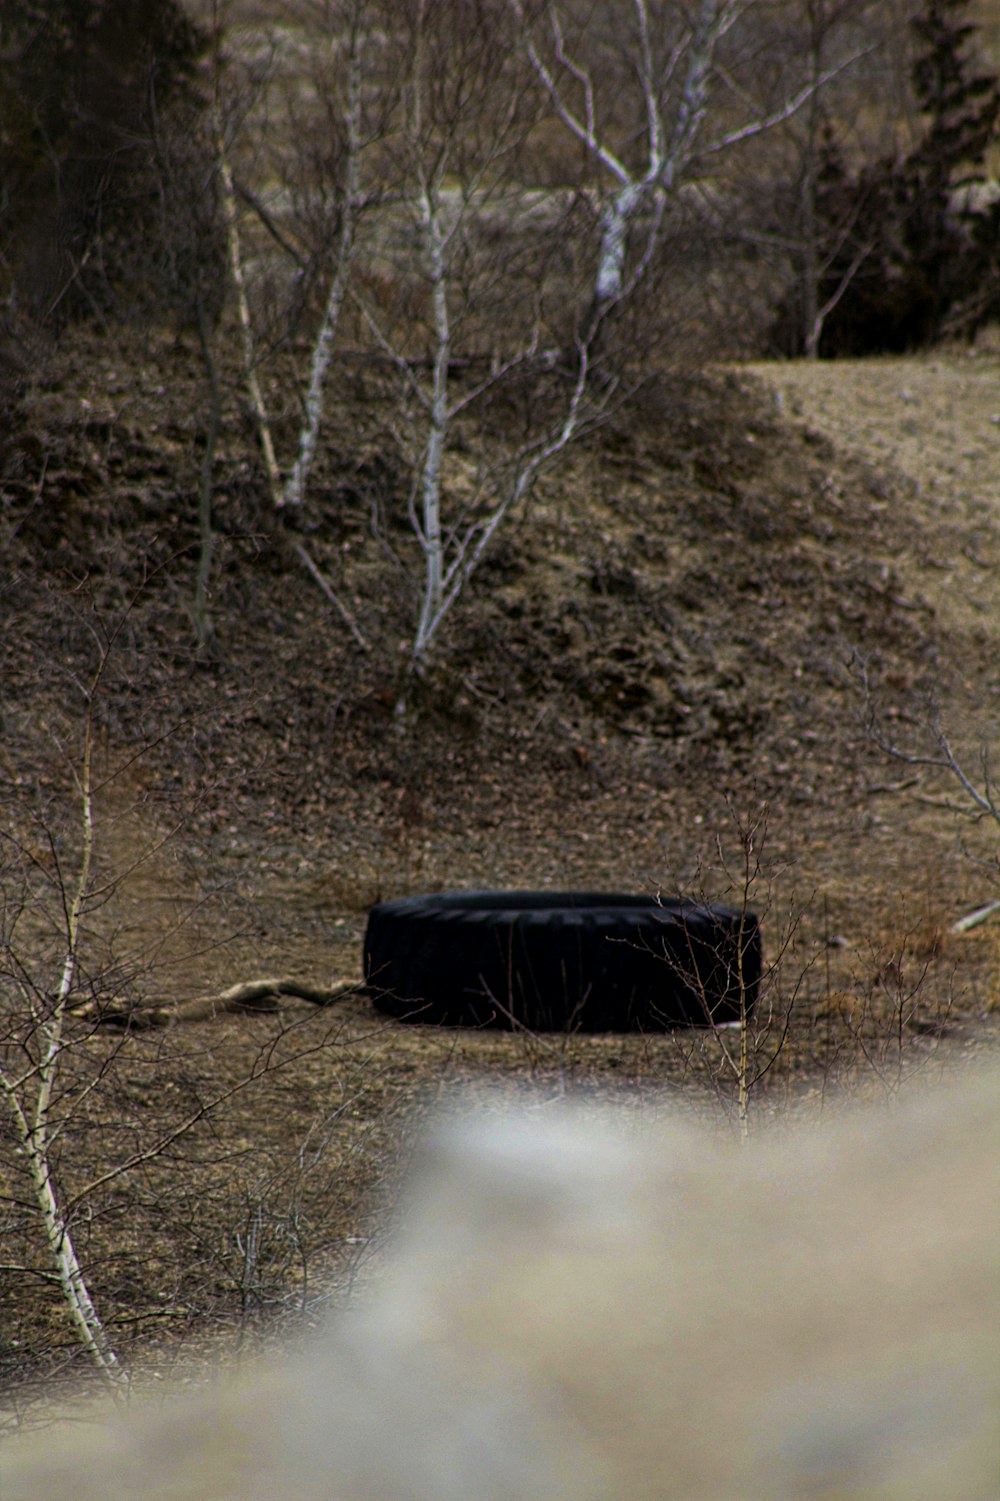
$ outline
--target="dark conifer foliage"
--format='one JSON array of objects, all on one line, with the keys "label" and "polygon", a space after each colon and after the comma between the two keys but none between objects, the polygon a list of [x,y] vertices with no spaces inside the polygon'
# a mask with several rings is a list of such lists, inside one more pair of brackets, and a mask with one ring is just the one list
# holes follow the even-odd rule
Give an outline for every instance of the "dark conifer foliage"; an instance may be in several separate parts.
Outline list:
[{"label": "dark conifer foliage", "polygon": [[4,0],[0,32],[0,289],[9,310],[45,322],[145,307],[159,298],[157,263],[162,257],[163,154],[168,137],[184,122],[183,134],[189,138],[191,115],[199,109],[195,72],[206,41],[171,0]]},{"label": "dark conifer foliage", "polygon": [[[846,168],[834,131],[827,132],[817,188],[818,263],[823,267],[816,303],[830,305],[823,324],[818,353],[828,357],[912,351],[946,337],[972,337],[984,323],[1000,315],[1000,205],[985,179],[985,157],[1000,128],[1000,78],[975,68],[975,28],[967,20],[968,0],[930,0],[912,24],[918,48],[912,71],[913,94],[923,125],[921,136],[908,154],[883,157],[852,176]],[[804,352],[798,288],[785,297],[772,333],[780,353]]]}]

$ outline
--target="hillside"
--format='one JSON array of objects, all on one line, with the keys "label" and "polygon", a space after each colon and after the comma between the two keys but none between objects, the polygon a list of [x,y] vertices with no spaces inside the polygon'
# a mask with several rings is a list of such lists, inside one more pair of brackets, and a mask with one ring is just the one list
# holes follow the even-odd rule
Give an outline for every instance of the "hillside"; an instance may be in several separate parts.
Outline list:
[{"label": "hillside", "polygon": [[[70,870],[79,850],[70,764],[82,740],[82,683],[111,641],[97,703],[96,856],[110,883],[86,918],[86,965],[95,995],[118,1004],[182,999],[256,975],[357,976],[366,909],[376,898],[452,886],[680,890],[729,899],[743,844],[733,816],[768,808],[763,878],[749,899],[762,912],[768,959],[782,962],[768,997],[791,1020],[788,1045],[758,1091],[762,1118],[789,1101],[900,1078],[995,1041],[996,919],[959,938],[948,927],[995,892],[996,828],[956,820],[954,779],[886,759],[867,733],[859,662],[899,743],[924,750],[932,699],[962,763],[977,775],[980,740],[996,743],[1000,689],[1000,358],[994,348],[864,364],[758,366],[652,379],[634,403],[575,448],[505,529],[446,628],[403,722],[395,712],[415,605],[405,511],[410,478],[392,454],[387,374],[371,359],[337,373],[325,449],[308,506],[286,524],[270,513],[235,372],[228,373],[213,498],[217,545],[210,599],[217,649],[198,654],[190,612],[207,396],[193,342],[126,331],[112,341],[78,331],[47,359],[12,413],[3,459],[3,780],[11,824],[39,868]],[[344,1288],[367,1263],[409,1135],[427,1103],[469,1089],[601,1087],[641,1110],[680,1088],[702,1101],[732,1082],[710,1037],[530,1039],[389,1025],[360,995],[327,1012],[305,1006],[136,1036],[87,1035],[80,1054],[111,1090],[78,1098],[60,1166],[70,1185],[131,1152],[143,1129],[179,1121],[190,1104],[259,1076],[103,1195],[84,1237],[96,1292],[120,1344],[165,1353],[187,1339]],[[54,1296],[26,1275],[7,1279],[5,1377],[61,1367],[72,1345]],[[18,906],[19,865],[7,849],[5,935],[44,970],[42,911]],[[301,541],[354,619],[363,649],[288,543]],[[26,1219],[7,1210],[10,1256],[41,1265]],[[518,414],[495,410],[489,442]],[[469,428],[468,463],[488,437]]]}]

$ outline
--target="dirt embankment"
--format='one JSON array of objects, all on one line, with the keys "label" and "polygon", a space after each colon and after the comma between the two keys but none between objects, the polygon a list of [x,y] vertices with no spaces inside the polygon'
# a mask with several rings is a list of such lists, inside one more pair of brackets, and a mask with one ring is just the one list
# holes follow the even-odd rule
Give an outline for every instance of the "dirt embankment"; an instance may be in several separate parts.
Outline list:
[{"label": "dirt embankment", "polygon": [[[358,969],[366,907],[378,897],[454,885],[693,890],[731,899],[744,845],[732,812],[769,804],[763,876],[751,899],[761,909],[776,1004],[793,1006],[788,1045],[756,1096],[765,1115],[790,1100],[819,1102],[833,1079],[896,1080],[984,1045],[996,970],[994,924],[957,939],[949,924],[989,896],[996,828],[955,823],[953,779],[885,761],[866,735],[856,664],[863,659],[889,726],[907,747],[926,748],[928,694],[974,773],[979,735],[996,738],[1000,717],[1000,359],[991,351],[857,365],[767,366],[653,384],[629,415],[591,436],[510,524],[448,628],[404,734],[393,719],[400,645],[414,622],[406,473],[392,447],[387,386],[373,371],[342,370],[332,391],[331,432],[301,535],[354,612],[370,648],[362,652],[308,575],[277,544],[235,378],[227,391],[213,505],[217,539],[211,603],[220,650],[198,657],[188,609],[196,560],[195,506],[205,434],[204,381],[193,349],[148,335],[135,348],[79,339],[55,357],[13,423],[4,458],[4,793],[12,818],[43,813],[70,862],[76,850],[71,762],[80,745],[81,685],[111,627],[118,631],[100,697],[98,863],[112,883],[88,916],[85,967],[94,992],[142,1002],[180,1000],[263,974],[326,982]],[[682,1090],[703,1101],[732,1094],[723,1054],[704,1037],[531,1038],[410,1028],[377,1019],[364,999],[330,1009],[217,1019],[186,1030],[81,1043],[102,1088],[75,1097],[77,1128],[61,1142],[60,1172],[76,1188],[162,1129],[193,1119],[179,1144],[108,1185],[81,1232],[95,1293],[119,1344],[169,1353],[189,1335],[311,1301],[315,1284],[346,1286],[368,1259],[401,1158],[427,1103],[472,1089],[481,1102],[532,1085],[555,1096],[573,1085],[598,1088],[641,1111]],[[10,1210],[5,1240],[28,1270],[3,1288],[8,1375],[60,1364],[71,1345],[26,1216]]]}]

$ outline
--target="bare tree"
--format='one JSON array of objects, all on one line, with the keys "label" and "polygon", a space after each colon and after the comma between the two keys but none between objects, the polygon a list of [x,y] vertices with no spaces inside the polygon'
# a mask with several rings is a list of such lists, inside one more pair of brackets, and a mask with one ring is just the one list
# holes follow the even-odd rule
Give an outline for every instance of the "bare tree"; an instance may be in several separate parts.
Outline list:
[{"label": "bare tree", "polygon": [[[540,264],[558,232],[550,216],[540,247],[513,227],[524,212],[521,170],[538,111],[537,89],[506,24],[505,7],[482,0],[474,7],[416,0],[392,11],[401,87],[398,139],[397,223],[388,226],[376,263],[395,296],[390,306],[358,291],[356,301],[371,337],[400,377],[395,433],[414,474],[408,517],[422,557],[418,617],[408,659],[408,673],[421,670],[439,629],[485,555],[500,525],[530,491],[541,471],[592,425],[615,397],[616,383],[593,383],[593,327],[579,334],[566,367],[555,370],[561,352],[545,339],[550,317]],[[490,403],[525,379],[535,382],[539,403],[520,440],[505,450],[492,439],[478,445],[476,465],[463,458],[472,430],[486,421]]]},{"label": "bare tree", "polygon": [[[640,153],[632,141],[627,152],[612,145],[608,128],[599,118],[593,70],[570,53],[564,19],[554,2],[545,6],[539,27],[521,0],[510,0],[521,26],[525,49],[558,118],[613,186],[602,191],[591,318],[598,322],[624,298],[630,281],[640,277],[655,247],[667,201],[690,164],[705,120],[715,49],[740,12],[735,0],[700,0],[693,23],[681,20],[661,55],[657,55],[647,0],[633,0],[632,16],[635,80],[639,89],[644,117],[640,132],[645,150]],[[643,246],[636,265],[627,274],[627,251],[630,232],[645,220]],[[535,32],[544,29],[543,40]]]},{"label": "bare tree", "polygon": [[[313,243],[297,254],[282,235],[282,249],[291,250],[300,264],[309,258],[311,280],[325,280],[321,314],[312,336],[308,378],[302,393],[302,412],[293,461],[284,473],[277,457],[270,416],[258,376],[259,353],[241,227],[240,197],[231,164],[233,135],[245,124],[241,111],[227,111],[223,91],[223,68],[219,55],[221,29],[216,15],[217,54],[213,102],[217,159],[225,211],[230,272],[237,305],[247,390],[257,425],[272,502],[277,509],[303,504],[324,415],[325,389],[356,254],[359,218],[369,201],[362,178],[364,154],[379,133],[367,119],[366,64],[377,46],[368,0],[352,0],[343,11],[319,0],[298,7],[316,51],[313,66],[312,92],[319,107],[318,118],[289,122],[289,129],[300,137],[301,158],[315,169],[310,192],[318,211],[310,214]],[[321,153],[311,152],[303,137],[318,131],[324,143]],[[275,234],[277,229],[258,201],[250,195],[251,206]]]},{"label": "bare tree", "polygon": [[[597,249],[590,318],[599,324],[627,299],[646,272],[661,242],[667,210],[683,184],[704,176],[712,161],[790,120],[864,51],[817,67],[794,80],[775,98],[766,97],[740,74],[741,53],[754,57],[754,0],[701,0],[693,8],[669,7],[650,0],[631,0],[627,21],[602,46],[588,15],[574,26],[556,0],[533,6],[523,0],[508,0],[520,24],[523,44],[556,118],[582,148],[597,176]],[[623,95],[632,107],[623,111]]]},{"label": "bare tree", "polygon": [[[388,26],[399,80],[397,220],[386,224],[377,256],[397,294],[395,308],[354,292],[370,335],[401,376],[397,433],[413,475],[408,517],[420,550],[422,580],[407,673],[419,672],[445,618],[466,587],[505,519],[530,493],[540,474],[627,395],[633,381],[622,358],[609,359],[608,328],[637,302],[662,242],[664,215],[683,180],[710,158],[784,122],[832,76],[811,77],[767,108],[741,90],[720,62],[720,48],[746,8],[734,0],[701,0],[692,20],[654,13],[645,0],[633,0],[628,79],[638,81],[639,129],[630,136],[594,77],[598,61],[578,61],[557,6],[530,13],[521,0],[456,7],[443,0],[413,0],[393,8]],[[568,167],[564,194],[549,193],[546,253],[550,259],[569,236],[581,236],[580,211],[594,201],[586,179],[596,170],[596,237],[576,263],[590,283],[560,286],[557,318],[518,221],[538,130],[553,122],[583,149],[585,176]],[[507,450],[479,430],[475,470],[460,453],[498,393],[528,378],[537,392],[535,411],[519,445]],[[738,123],[721,114],[708,130],[710,91],[721,75],[738,106]],[[490,228],[504,216],[506,233],[490,237]],[[556,324],[573,333],[549,342]]]},{"label": "bare tree", "polygon": [[[44,711],[47,755],[23,762],[16,743],[6,750],[0,861],[0,1270],[37,1288],[54,1289],[73,1327],[74,1342],[118,1395],[128,1390],[116,1307],[109,1317],[113,1270],[93,1230],[144,1185],[156,1206],[156,1220],[168,1224],[198,1173],[199,1148],[243,1094],[330,1043],[334,1033],[285,1018],[247,1064],[216,1079],[205,1035],[183,1046],[172,1023],[231,1011],[275,1009],[286,994],[325,1006],[353,988],[346,983],[318,987],[293,978],[248,982],[183,1005],[147,1004],[151,985],[170,986],[155,934],[144,928],[138,937],[122,922],[135,886],[153,869],[160,886],[169,851],[193,811],[183,798],[166,822],[143,793],[147,764],[176,740],[184,719],[171,713],[165,727],[134,733],[124,745],[111,729],[117,692],[135,690],[129,641],[136,624],[128,608],[109,622],[80,598],[59,598],[61,630],[73,644],[49,670],[66,678],[63,702]],[[187,924],[198,904],[187,903],[158,936],[163,947],[196,944]],[[173,1029],[155,1043],[156,1059],[137,1057],[138,1033],[148,1026]],[[152,1256],[148,1223],[135,1231],[135,1248],[117,1253],[126,1259]],[[157,1100],[149,1098],[150,1073],[166,1075]],[[222,946],[206,925],[203,951]],[[178,1240],[194,1229],[188,1216]],[[177,1267],[177,1282],[191,1274]]]},{"label": "bare tree", "polygon": [[323,420],[325,388],[356,255],[359,219],[367,203],[362,175],[364,153],[381,131],[367,122],[365,78],[366,58],[378,46],[369,29],[366,0],[351,0],[344,14],[323,4],[321,34],[327,55],[324,67],[317,72],[316,91],[323,110],[322,125],[339,161],[331,204],[320,219],[319,249],[327,239],[332,242],[325,298],[311,347],[308,382],[303,397],[303,411],[295,458],[277,503],[292,506],[303,505]]},{"label": "bare tree", "polygon": [[[788,71],[814,86],[804,106],[781,126],[770,173],[777,186],[777,225],[770,232],[789,253],[793,285],[782,320],[795,321],[788,331],[788,344],[817,359],[824,326],[875,249],[874,241],[858,226],[866,205],[860,195],[841,192],[843,176],[856,161],[873,159],[890,148],[906,111],[907,22],[914,8],[912,3],[873,4],[873,0],[793,0],[779,11],[780,38],[777,49]],[[830,278],[833,266],[839,267],[835,281]]]},{"label": "bare tree", "polygon": [[[54,1167],[54,1152],[69,1122],[63,1077],[80,1044],[71,1027],[71,1007],[81,981],[85,921],[109,890],[95,871],[95,770],[96,708],[117,631],[105,638],[95,629],[96,665],[89,678],[75,683],[82,700],[82,734],[78,749],[67,747],[76,798],[75,859],[65,852],[65,842],[44,810],[31,813],[3,833],[4,885],[2,948],[3,1013],[0,1034],[0,1088],[27,1175],[35,1209],[64,1301],[80,1341],[104,1379],[115,1389],[124,1385],[124,1375],[88,1285]],[[24,949],[19,940],[26,928]]]},{"label": "bare tree", "polygon": [[[858,656],[853,664],[862,699],[864,720],[869,739],[881,753],[904,766],[913,768],[914,776],[900,786],[910,794],[967,824],[993,826],[1000,836],[1000,791],[989,739],[983,738],[979,746],[977,766],[970,765],[970,757],[957,750],[935,698],[926,696],[906,717],[912,732],[906,741],[890,725],[871,679],[868,664]],[[993,916],[1000,908],[1000,899],[984,903],[955,923],[954,932],[966,932]],[[984,871],[989,884],[1000,887],[1000,839],[991,858],[973,857]],[[937,785],[926,791],[924,779],[930,773]],[[943,780],[946,791],[939,790]]]},{"label": "bare tree", "polygon": [[[324,142],[320,167],[310,185],[312,244],[295,246],[252,192],[240,193],[232,165],[234,144],[245,123],[245,110],[227,107],[218,0],[212,0],[215,65],[213,71],[213,117],[217,167],[225,222],[230,278],[236,304],[244,380],[257,431],[271,503],[277,511],[303,506],[323,424],[327,381],[355,262],[359,222],[369,201],[363,180],[363,158],[381,129],[367,119],[365,82],[368,56],[376,47],[368,0],[351,0],[345,11],[319,0],[299,5],[312,37],[321,39],[314,61],[313,93],[320,106],[320,118],[299,134],[303,140],[318,129]],[[300,396],[301,411],[293,458],[285,467],[279,460],[272,419],[259,376],[260,354],[242,228],[241,197],[248,199],[252,209],[309,286],[325,282],[320,315],[311,337],[308,376]],[[300,539],[290,545],[330,601],[362,650],[369,645],[353,616]],[[302,156],[317,164],[303,144]]]}]

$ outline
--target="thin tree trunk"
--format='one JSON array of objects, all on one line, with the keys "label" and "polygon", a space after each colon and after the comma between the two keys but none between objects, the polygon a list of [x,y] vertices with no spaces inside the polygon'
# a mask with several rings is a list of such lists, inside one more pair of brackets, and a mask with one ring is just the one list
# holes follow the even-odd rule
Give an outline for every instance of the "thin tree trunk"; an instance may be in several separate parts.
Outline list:
[{"label": "thin tree trunk", "polygon": [[49,1168],[45,1131],[39,1136],[34,1132],[26,1148],[31,1175],[48,1245],[56,1268],[65,1301],[81,1343],[106,1381],[115,1389],[123,1385],[125,1377],[94,1305],[68,1228],[60,1212]]},{"label": "thin tree trunk", "polygon": [[[64,1044],[64,1028],[68,998],[73,990],[79,947],[81,915],[89,895],[94,838],[92,779],[93,726],[91,705],[96,684],[92,685],[85,732],[83,761],[79,783],[82,847],[78,876],[71,890],[65,890],[66,951],[51,1014],[39,1029],[43,1040],[41,1057],[20,1084],[0,1070],[0,1090],[7,1100],[15,1130],[27,1162],[38,1212],[65,1302],[79,1340],[106,1381],[114,1388],[120,1388],[126,1380],[92,1300],[67,1223],[61,1211],[52,1174],[50,1133],[52,1100]],[[30,1112],[19,1097],[19,1089],[35,1088]]]},{"label": "thin tree trunk", "polygon": [[197,322],[200,345],[209,385],[209,413],[204,455],[201,468],[198,511],[200,548],[196,576],[193,608],[199,648],[204,650],[211,644],[214,634],[207,603],[208,587],[214,552],[214,534],[212,520],[212,475],[220,421],[221,397],[217,368],[210,340],[210,332],[203,301],[199,298],[197,310]]},{"label": "thin tree trunk", "polygon": [[[822,327],[819,311],[819,260],[817,206],[817,185],[819,146],[819,90],[810,97],[806,125],[806,152],[800,198],[800,230],[802,241],[802,329],[804,353],[809,360],[817,360]],[[810,78],[815,86],[822,72],[822,32],[824,19],[822,5],[810,3],[809,10],[811,24],[810,47]]]},{"label": "thin tree trunk", "polygon": [[612,194],[601,215],[601,230],[597,269],[595,278],[594,317],[599,318],[604,310],[618,301],[623,292],[628,232],[633,219],[645,196],[641,184],[631,183]]},{"label": "thin tree trunk", "polygon": [[284,494],[277,462],[268,412],[257,374],[255,342],[244,271],[235,188],[226,151],[219,104],[216,99],[215,110],[216,155],[221,183],[230,272],[236,297],[243,349],[244,370],[248,393],[254,414],[272,502],[278,509],[284,505]]},{"label": "thin tree trunk", "polygon": [[361,32],[359,24],[353,24],[351,31],[348,65],[348,95],[345,115],[347,142],[342,211],[336,263],[321,322],[312,351],[309,384],[305,400],[305,417],[300,434],[298,453],[284,492],[284,504],[301,506],[315,455],[323,413],[325,384],[343,305],[347,292],[354,252],[360,169],[362,110]]},{"label": "thin tree trunk", "polygon": [[447,293],[447,271],[444,254],[444,235],[435,188],[424,183],[421,192],[421,219],[431,279],[435,335],[435,349],[428,433],[421,478],[421,497],[422,513],[420,537],[424,553],[425,571],[421,609],[411,660],[411,668],[418,666],[437,624],[443,597],[444,566],[441,515],[442,468],[449,424],[448,398],[449,362],[451,351],[451,332]]}]

